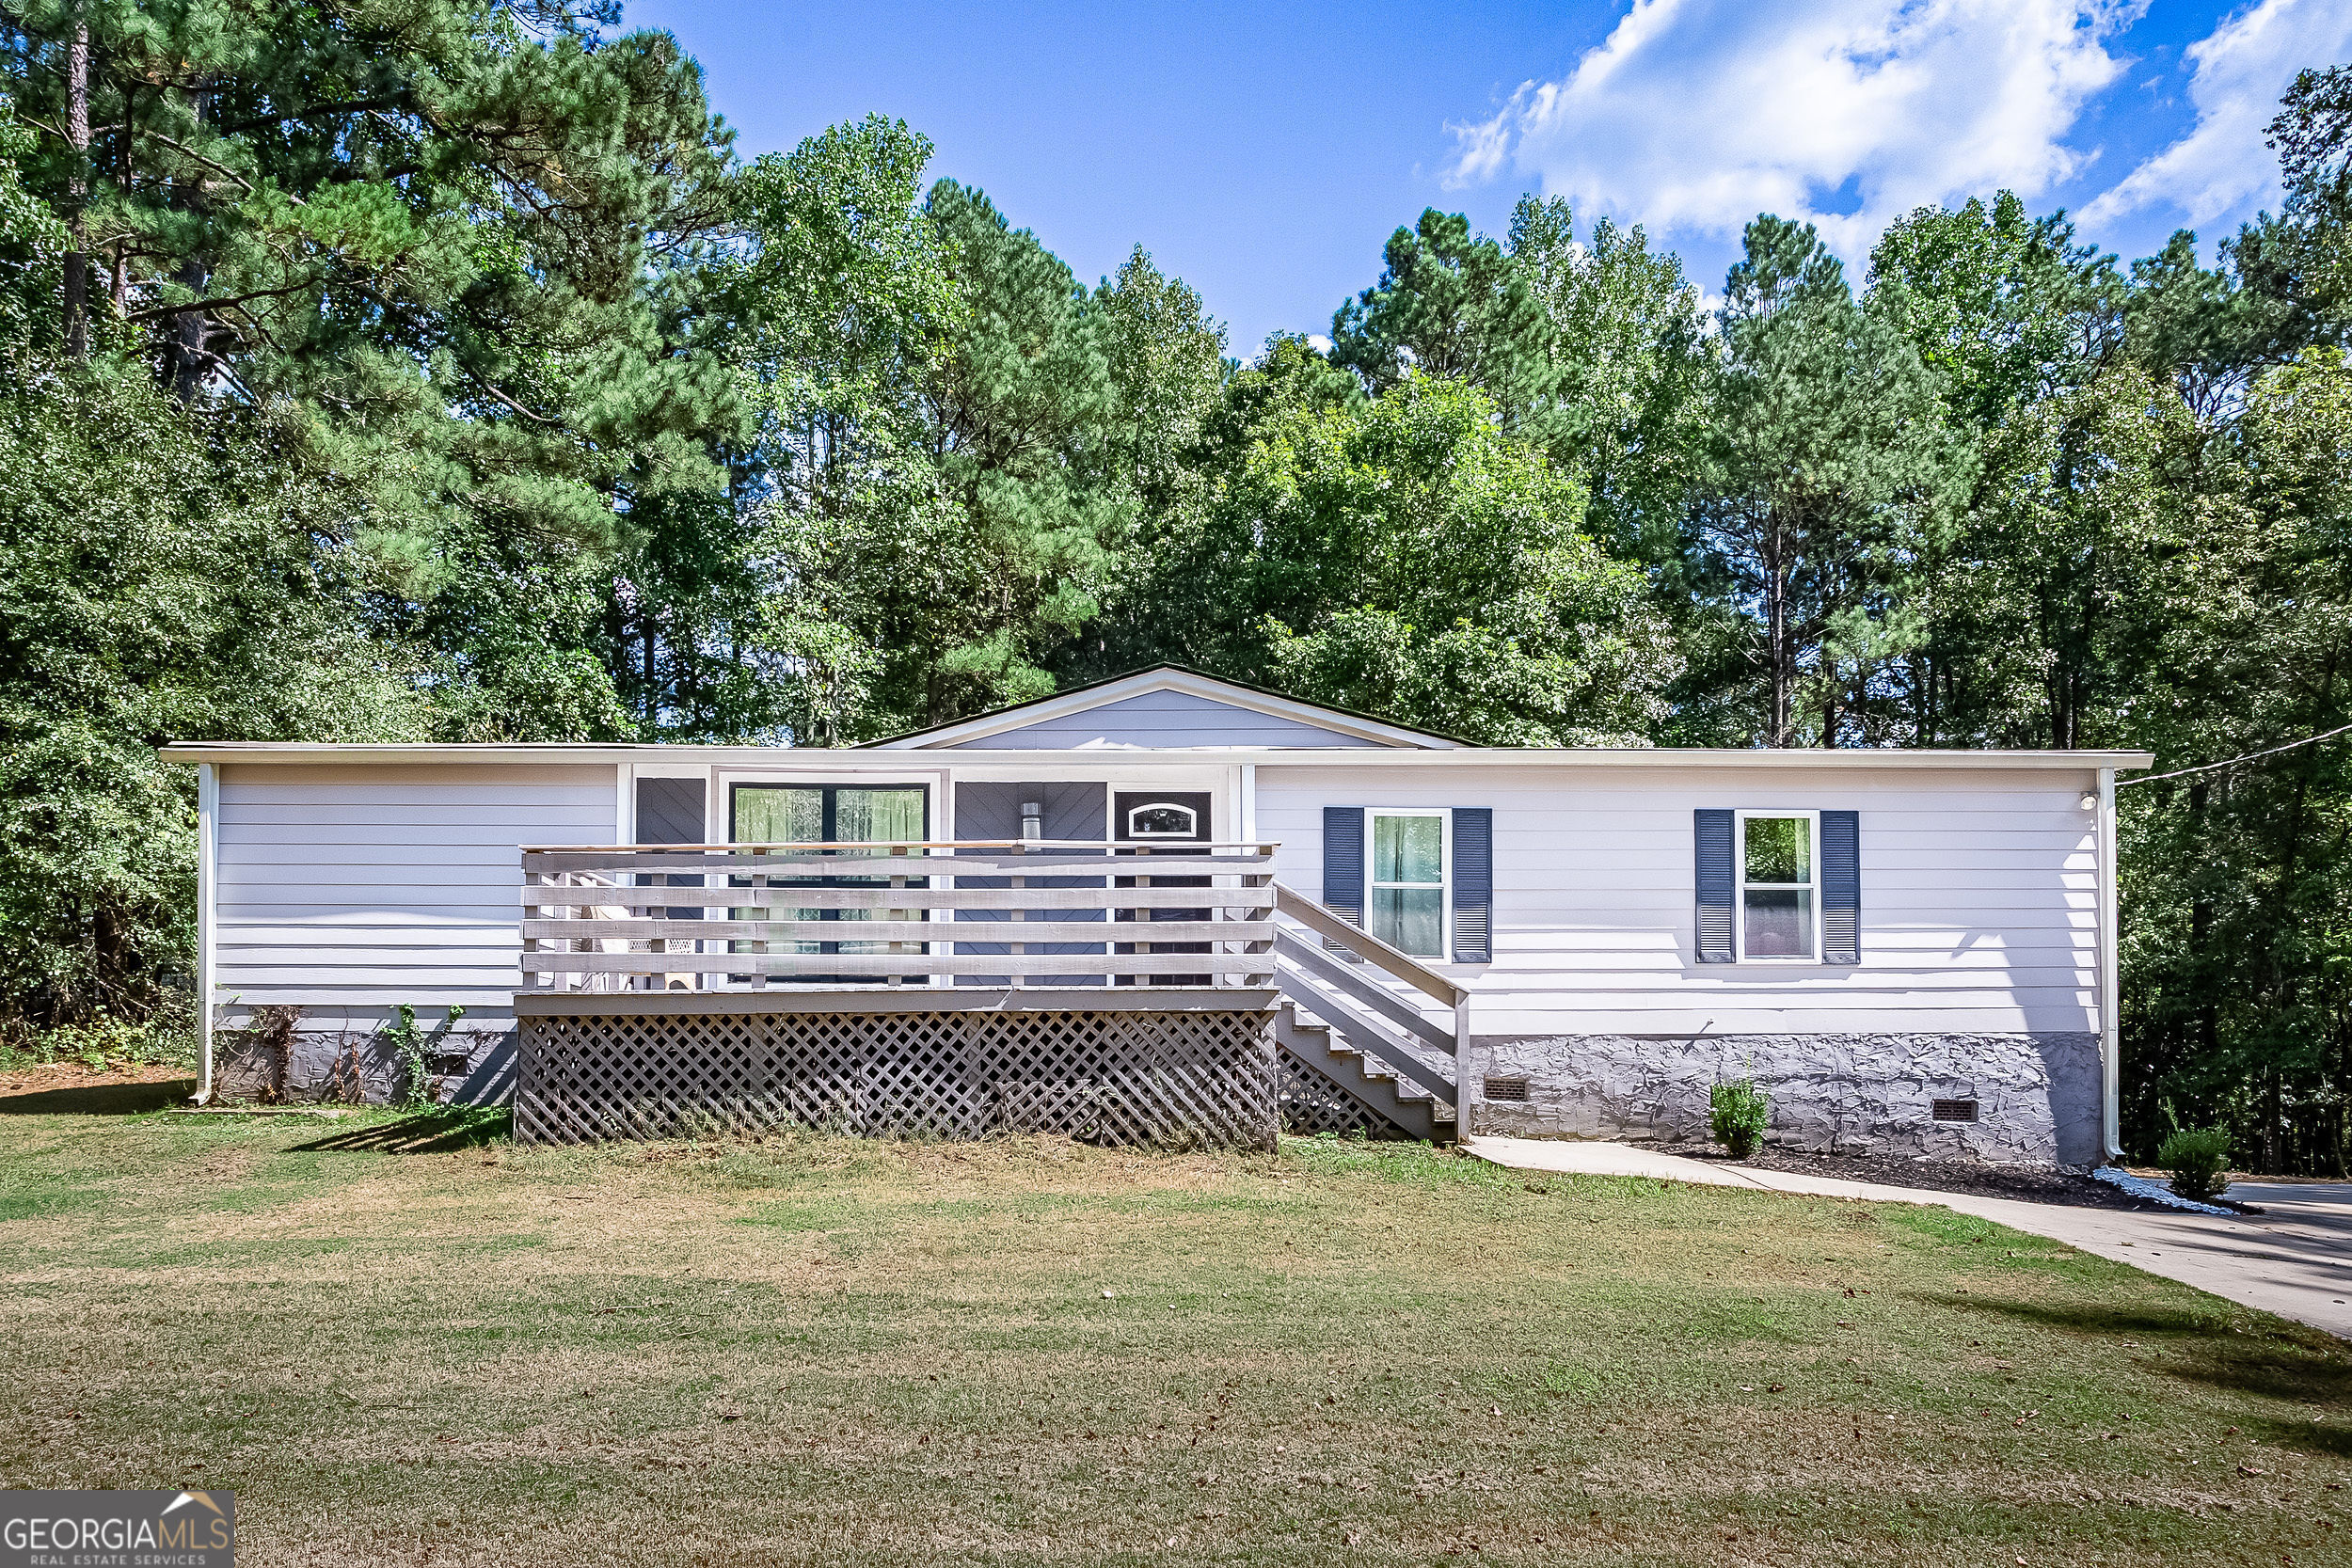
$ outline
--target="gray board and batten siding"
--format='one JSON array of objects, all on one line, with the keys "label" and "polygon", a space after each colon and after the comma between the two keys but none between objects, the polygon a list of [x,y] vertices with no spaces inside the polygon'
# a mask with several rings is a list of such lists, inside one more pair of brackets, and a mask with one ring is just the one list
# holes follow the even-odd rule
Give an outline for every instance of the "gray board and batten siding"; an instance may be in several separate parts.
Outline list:
[{"label": "gray board and batten siding", "polygon": [[1078,750],[1099,747],[1152,748],[1369,748],[1382,745],[1380,741],[1181,691],[1163,690],[1143,693],[980,737],[948,743],[943,750]]},{"label": "gray board and batten siding", "polygon": [[[1106,838],[1108,812],[1105,787],[1089,783],[964,781],[955,790],[952,837],[963,840],[1009,840],[1024,838],[1025,802],[1039,807],[1039,838],[1048,841],[1099,841]],[[986,956],[1010,953],[1012,937],[1002,941],[959,941],[953,950],[960,956]],[[968,910],[956,911],[958,924],[1002,927],[1012,923],[1012,911]],[[1025,950],[1089,955],[1106,951],[1103,943],[1025,943]],[[1027,885],[1043,887],[1101,886],[1101,878],[1058,879],[1032,876],[1024,879]],[[1035,983],[1073,987],[1102,986],[1101,974],[1047,976]],[[1013,885],[1009,876],[956,878],[959,887],[1005,888]],[[954,983],[964,988],[1010,984],[1009,975],[960,975]],[[1104,911],[1073,910],[1056,912],[1064,920],[1078,923],[1104,921]]]}]

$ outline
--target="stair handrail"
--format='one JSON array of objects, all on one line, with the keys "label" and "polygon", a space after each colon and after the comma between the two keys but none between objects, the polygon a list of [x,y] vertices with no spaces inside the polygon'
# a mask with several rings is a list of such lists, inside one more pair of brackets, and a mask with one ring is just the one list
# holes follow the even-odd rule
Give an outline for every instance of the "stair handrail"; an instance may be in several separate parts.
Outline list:
[{"label": "stair handrail", "polygon": [[1291,916],[1327,939],[1451,1008],[1459,1009],[1469,1002],[1470,992],[1445,976],[1278,880],[1273,883],[1276,911]]}]

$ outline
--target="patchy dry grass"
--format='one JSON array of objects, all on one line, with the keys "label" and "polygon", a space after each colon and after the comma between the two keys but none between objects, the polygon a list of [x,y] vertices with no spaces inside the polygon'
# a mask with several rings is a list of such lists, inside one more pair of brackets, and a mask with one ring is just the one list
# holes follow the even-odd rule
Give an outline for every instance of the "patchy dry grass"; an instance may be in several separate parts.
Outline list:
[{"label": "patchy dry grass", "polygon": [[1122,1155],[1052,1142],[909,1147],[825,1140],[518,1151],[468,1121],[343,1124],[49,1115],[0,1118],[0,1307],[14,1369],[0,1402],[0,1485],[233,1486],[250,1562],[1092,1562],[2316,1563],[2352,1557],[2352,1360],[2340,1343],[2137,1273],[1951,1213],[1623,1180],[1529,1179],[1427,1149],[1289,1141],[1278,1157]]}]

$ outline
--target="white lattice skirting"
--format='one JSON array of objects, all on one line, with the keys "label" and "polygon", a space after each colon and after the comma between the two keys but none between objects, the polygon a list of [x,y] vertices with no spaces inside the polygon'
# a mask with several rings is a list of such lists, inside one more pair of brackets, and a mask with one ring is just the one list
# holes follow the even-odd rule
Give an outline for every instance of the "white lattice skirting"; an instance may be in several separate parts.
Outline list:
[{"label": "white lattice skirting", "polygon": [[1057,1132],[1121,1146],[1273,1147],[1279,1085],[1271,1007],[997,1009],[968,1006],[938,1010],[574,1011],[522,1017],[514,1134],[520,1143],[584,1143],[796,1126],[862,1135],[972,1138],[1009,1132]]}]

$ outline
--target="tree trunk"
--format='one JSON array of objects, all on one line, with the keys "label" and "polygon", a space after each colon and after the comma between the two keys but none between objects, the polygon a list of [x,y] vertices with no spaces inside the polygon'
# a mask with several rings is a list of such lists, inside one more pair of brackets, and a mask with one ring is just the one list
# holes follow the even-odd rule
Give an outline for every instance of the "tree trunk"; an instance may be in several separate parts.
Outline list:
[{"label": "tree trunk", "polygon": [[[190,310],[168,317],[167,386],[174,399],[183,404],[192,404],[202,390],[208,359],[205,347],[206,319],[202,311]],[[199,258],[191,257],[179,267],[174,279],[191,293],[201,297],[209,280],[209,269]]]},{"label": "tree trunk", "polygon": [[[185,311],[167,318],[164,384],[179,404],[191,404],[202,390],[210,361],[206,344],[208,320],[202,311]],[[192,252],[177,270],[174,280],[199,299],[203,296],[210,280],[209,265],[199,254]],[[209,109],[210,89],[199,87],[190,93],[192,119],[200,125]],[[200,214],[207,204],[199,177],[183,198],[187,211]]]},{"label": "tree trunk", "polygon": [[2267,1114],[2265,1117],[2263,1172],[2275,1175],[2283,1173],[2281,1139],[2283,1118],[2280,1070],[2275,1065],[2268,1071],[2267,1097]]},{"label": "tree trunk", "polygon": [[[120,128],[116,135],[116,155],[115,182],[119,191],[127,194],[133,186],[133,155],[135,139],[130,128],[135,122],[135,90],[126,87],[120,94]],[[119,237],[113,242],[109,297],[114,316],[119,319],[127,310],[128,261],[126,238]]]},{"label": "tree trunk", "polygon": [[63,259],[63,325],[68,356],[80,361],[88,356],[87,320],[89,261],[86,248],[85,210],[87,198],[89,31],[86,22],[77,22],[67,53],[66,82],[66,132],[72,157],[66,188],[71,239]]},{"label": "tree trunk", "polygon": [[[2190,901],[2190,950],[2197,978],[2193,990],[2200,999],[2195,1017],[2197,1050],[2201,1059],[2215,1060],[2218,1048],[2218,1012],[2214,977],[2210,972],[2215,905],[2201,880]],[[2210,797],[2208,784],[2201,781],[2188,786],[2188,815],[2191,843],[2201,846],[2205,840],[2204,831]]]},{"label": "tree trunk", "polygon": [[659,705],[656,687],[657,675],[657,638],[652,614],[648,610],[641,615],[642,671],[644,717],[647,738],[658,738]]},{"label": "tree trunk", "polygon": [[1764,573],[1767,598],[1771,704],[1769,745],[1783,749],[1789,744],[1792,673],[1788,645],[1787,586],[1777,523],[1767,524]]}]

